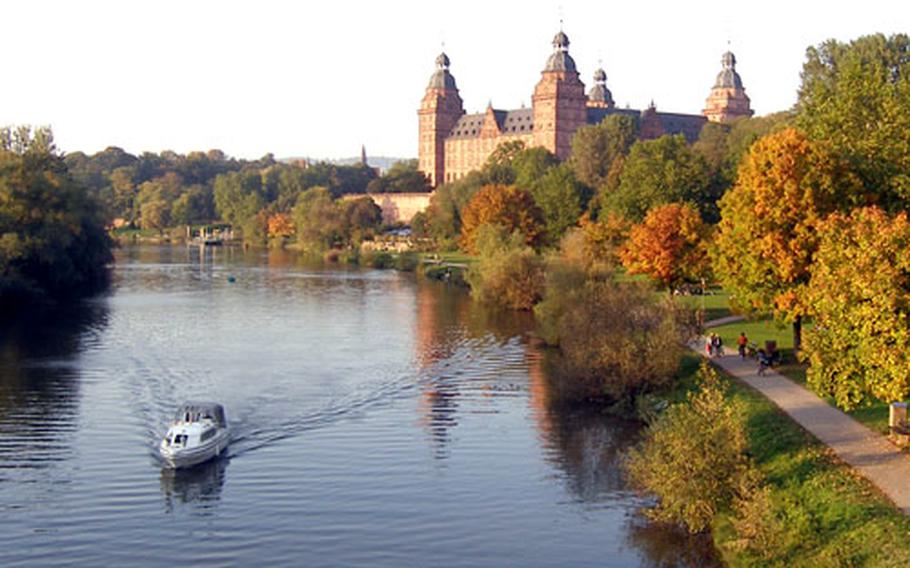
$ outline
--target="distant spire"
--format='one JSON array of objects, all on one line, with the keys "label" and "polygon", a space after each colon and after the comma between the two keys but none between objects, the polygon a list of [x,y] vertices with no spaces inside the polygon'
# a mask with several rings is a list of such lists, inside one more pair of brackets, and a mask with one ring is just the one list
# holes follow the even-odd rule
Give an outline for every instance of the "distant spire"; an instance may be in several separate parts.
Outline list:
[{"label": "distant spire", "polygon": [[367,166],[367,156],[365,148],[365,145],[362,144],[361,153],[361,163],[363,166]]}]

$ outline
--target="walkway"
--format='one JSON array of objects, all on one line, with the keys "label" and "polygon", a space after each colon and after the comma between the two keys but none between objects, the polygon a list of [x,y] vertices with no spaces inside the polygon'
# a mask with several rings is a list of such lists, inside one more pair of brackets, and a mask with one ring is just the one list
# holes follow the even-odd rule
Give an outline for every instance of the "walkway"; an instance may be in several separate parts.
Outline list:
[{"label": "walkway", "polygon": [[[829,404],[804,387],[769,369],[765,376],[757,376],[757,362],[751,358],[742,359],[735,353],[711,360],[729,374],[755,389],[773,402],[802,427],[831,448],[837,456],[878,487],[905,514],[910,515],[910,456],[900,451],[884,436],[871,430]],[[698,352],[704,355],[704,340],[691,347]],[[710,328],[720,320],[715,320],[705,325]]]}]

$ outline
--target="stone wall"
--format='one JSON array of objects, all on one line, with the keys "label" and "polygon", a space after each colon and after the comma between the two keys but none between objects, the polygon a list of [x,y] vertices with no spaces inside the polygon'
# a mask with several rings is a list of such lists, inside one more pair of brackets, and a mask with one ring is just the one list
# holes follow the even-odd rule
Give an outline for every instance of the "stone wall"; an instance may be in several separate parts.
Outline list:
[{"label": "stone wall", "polygon": [[[382,210],[383,222],[389,224],[400,222],[405,224],[409,223],[416,213],[423,211],[428,207],[432,193],[379,193],[381,194],[367,194]],[[359,198],[363,195],[352,195],[345,198]]]}]

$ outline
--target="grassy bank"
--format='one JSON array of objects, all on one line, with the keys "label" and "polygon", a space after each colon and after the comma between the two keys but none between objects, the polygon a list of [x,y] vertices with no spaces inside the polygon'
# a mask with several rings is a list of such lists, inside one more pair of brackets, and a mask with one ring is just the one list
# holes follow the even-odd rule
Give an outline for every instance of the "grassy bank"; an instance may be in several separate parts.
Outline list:
[{"label": "grassy bank", "polygon": [[[905,565],[910,559],[910,520],[899,512],[874,486],[835,458],[826,447],[808,434],[759,394],[738,382],[731,381],[729,399],[741,405],[748,441],[749,453],[770,488],[771,504],[767,519],[774,527],[771,552],[766,556],[744,548],[732,521],[732,513],[725,511],[716,516],[712,525],[713,537],[726,562],[732,566],[885,566]],[[671,394],[674,400],[681,400],[694,383],[699,358],[692,356],[684,363],[681,386]]]},{"label": "grassy bank", "polygon": [[[783,326],[769,319],[739,322],[716,327],[710,330],[721,336],[727,349],[736,350],[736,339],[740,332],[745,332],[750,341],[754,341],[759,345],[763,345],[765,340],[775,340],[783,355],[783,364],[775,367],[776,371],[796,382],[806,386],[806,372],[808,365],[797,361],[793,353],[793,343],[792,328],[788,326]],[[847,413],[871,429],[884,434],[889,432],[888,424],[889,404],[882,402],[877,402],[868,406],[855,409]],[[831,406],[836,406],[832,397],[823,397]],[[804,333],[811,324],[806,324],[803,329]]]}]

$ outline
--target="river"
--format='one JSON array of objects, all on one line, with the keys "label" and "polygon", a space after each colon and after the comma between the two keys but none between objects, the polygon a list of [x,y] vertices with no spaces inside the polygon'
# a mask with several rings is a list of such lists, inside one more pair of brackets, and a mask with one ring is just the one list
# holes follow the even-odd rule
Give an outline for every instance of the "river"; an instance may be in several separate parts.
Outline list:
[{"label": "river", "polygon": [[[584,408],[566,409],[551,402],[544,356],[528,339],[534,322],[523,314],[493,315],[474,304],[463,290],[392,271],[310,268],[289,252],[135,246],[117,251],[112,291],[74,308],[4,326],[0,336],[0,562],[1,566],[96,565],[517,566],[715,566],[709,542],[647,523],[635,512],[646,502],[625,486],[617,464],[623,450],[637,438],[639,426]],[[186,400],[213,400],[225,404],[235,437],[225,458],[183,473],[161,469],[154,449],[177,405]]]}]

